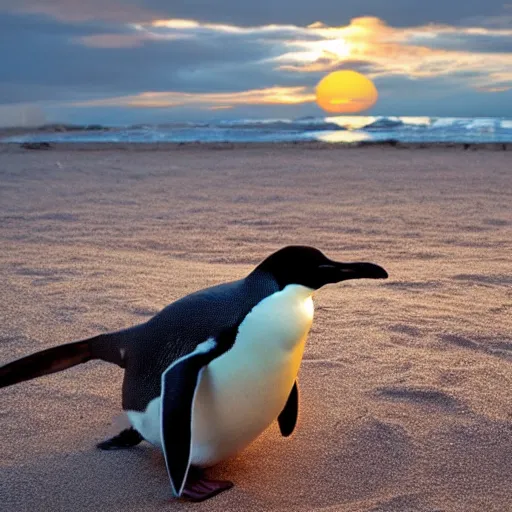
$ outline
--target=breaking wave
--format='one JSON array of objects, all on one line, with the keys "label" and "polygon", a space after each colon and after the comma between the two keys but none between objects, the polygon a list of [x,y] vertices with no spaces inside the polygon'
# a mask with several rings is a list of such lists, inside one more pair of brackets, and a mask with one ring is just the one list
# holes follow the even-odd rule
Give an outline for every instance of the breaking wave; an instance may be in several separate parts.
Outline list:
[{"label": "breaking wave", "polygon": [[295,119],[241,119],[194,123],[181,122],[156,125],[143,124],[121,127],[53,125],[36,129],[31,133],[2,139],[2,142],[152,142],[281,142],[322,140],[332,142],[374,141],[393,140],[403,142],[448,142],[461,143],[484,142],[512,142],[512,119],[496,118],[459,118],[413,117],[340,116],[323,118],[307,117]]}]

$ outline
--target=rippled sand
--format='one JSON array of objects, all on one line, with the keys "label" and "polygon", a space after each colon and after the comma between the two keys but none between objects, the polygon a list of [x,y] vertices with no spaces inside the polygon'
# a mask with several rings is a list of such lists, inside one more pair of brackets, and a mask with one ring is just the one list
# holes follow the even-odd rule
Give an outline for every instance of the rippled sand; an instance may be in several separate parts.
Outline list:
[{"label": "rippled sand", "polygon": [[389,281],[355,281],[323,288],[316,295],[316,315],[300,374],[301,412],[297,432],[289,439],[281,438],[275,424],[244,453],[209,472],[216,477],[232,479],[237,487],[205,503],[192,505],[172,499],[162,456],[145,443],[129,451],[99,452],[94,444],[117,430],[113,419],[120,411],[121,370],[98,361],[0,391],[0,508],[14,512],[42,510],[63,511],[254,510],[412,512],[505,512],[512,502],[512,159],[510,151],[452,148],[406,149],[387,147],[335,148],[275,145],[225,150],[179,146],[153,151],[133,146],[90,151],[65,147],[42,152],[0,147],[0,363],[54,345],[142,322],[170,302],[194,290],[243,275],[270,252],[286,244],[312,244],[338,260],[367,260],[383,265],[391,275]]}]

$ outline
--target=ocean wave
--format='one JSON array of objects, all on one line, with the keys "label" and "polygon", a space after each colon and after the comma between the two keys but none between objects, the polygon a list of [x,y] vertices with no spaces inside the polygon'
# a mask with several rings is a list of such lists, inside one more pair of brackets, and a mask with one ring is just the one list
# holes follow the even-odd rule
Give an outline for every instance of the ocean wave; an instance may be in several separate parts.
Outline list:
[{"label": "ocean wave", "polygon": [[373,130],[387,130],[394,129],[402,127],[406,124],[403,120],[396,118],[383,117],[378,119],[363,127],[362,130],[372,131]]},{"label": "ocean wave", "polygon": [[78,126],[74,125],[53,125],[39,128],[23,134],[0,139],[4,142],[150,142],[280,142],[312,140],[323,140],[335,142],[351,142],[359,140],[393,140],[405,142],[512,142],[512,118],[461,118],[374,116],[360,116],[320,118],[309,117],[294,119],[241,119],[204,122],[171,122],[159,125],[141,124],[125,127],[108,127],[97,125]]},{"label": "ocean wave", "polygon": [[224,128],[236,127],[237,129],[252,130],[260,130],[291,131],[301,132],[320,131],[329,131],[346,130],[347,128],[337,123],[326,121],[320,118],[303,118],[292,120],[281,119],[265,120],[250,120],[224,121],[217,123],[212,123],[211,128],[219,127]]}]

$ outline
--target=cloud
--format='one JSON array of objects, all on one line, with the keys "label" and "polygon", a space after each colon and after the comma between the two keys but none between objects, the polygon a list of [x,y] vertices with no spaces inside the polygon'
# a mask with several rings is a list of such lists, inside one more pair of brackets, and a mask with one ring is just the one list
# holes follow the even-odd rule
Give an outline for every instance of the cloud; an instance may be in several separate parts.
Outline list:
[{"label": "cloud", "polygon": [[498,15],[490,15],[489,12],[483,15],[477,16],[472,16],[465,19],[461,20],[460,25],[477,26],[498,29],[510,29],[512,26],[512,3],[505,3],[502,7],[502,12]]},{"label": "cloud", "polygon": [[198,93],[194,94],[177,92],[147,92],[136,95],[73,103],[72,106],[80,106],[85,107],[94,106],[152,108],[162,108],[188,106],[196,106],[211,109],[222,109],[231,108],[235,105],[290,105],[313,102],[316,96],[304,87],[270,87],[272,88],[250,90],[241,92],[213,93]]},{"label": "cloud", "polygon": [[107,33],[105,34],[99,34],[82,36],[74,38],[74,42],[90,48],[131,48],[143,46],[144,42],[151,40],[151,38],[143,34],[111,34]]},{"label": "cloud", "polygon": [[[309,28],[324,37],[324,41],[293,41],[288,44],[293,50],[274,59],[278,63],[280,69],[299,73],[310,72],[328,72],[340,67],[364,66],[368,74],[373,77],[392,75],[401,75],[414,78],[425,78],[439,76],[450,76],[454,78],[467,72],[472,72],[475,78],[463,78],[467,83],[477,88],[495,86],[498,80],[500,87],[512,86],[512,29],[488,29],[477,27],[453,27],[440,25],[400,28],[390,27],[375,16],[353,19],[347,27],[327,27],[323,25],[316,25]],[[325,40],[329,41],[329,46],[325,48]]]},{"label": "cloud", "polygon": [[484,92],[494,93],[499,92],[504,92],[508,91],[512,89],[512,85],[505,85],[503,86],[486,86],[478,87],[477,90]]},{"label": "cloud", "polygon": [[402,75],[414,78],[422,78],[447,75],[457,76],[469,72],[474,73],[474,79],[467,79],[470,85],[480,89],[503,89],[512,85],[512,29],[493,29],[478,27],[455,27],[443,25],[430,25],[402,28],[391,27],[377,17],[362,17],[354,19],[345,27],[330,27],[318,22],[305,27],[286,26],[236,27],[194,23],[189,26],[182,22],[153,22],[149,27],[162,26],[172,30],[189,30],[195,33],[196,37],[208,31],[256,37],[261,41],[280,42],[281,54],[269,58],[267,62],[276,64],[279,71],[308,73],[309,72],[323,73],[344,67],[361,67],[371,76]]},{"label": "cloud", "polygon": [[133,2],[117,0],[0,0],[0,9],[11,13],[42,14],[63,22],[76,22],[105,21],[123,23],[152,20],[159,17],[157,11],[152,11],[144,7],[144,2]]},{"label": "cloud", "polygon": [[354,19],[345,27],[331,27],[318,22],[305,27],[272,25],[256,27],[242,27],[177,19],[154,21],[150,23],[133,25],[133,35],[101,35],[82,37],[79,41],[90,46],[107,47],[129,47],[140,46],[146,41],[194,40],[207,53],[207,46],[230,47],[230,43],[243,45],[246,49],[251,44],[267,50],[268,55],[264,60],[267,64],[282,72],[323,73],[348,66],[362,68],[373,77],[391,74],[400,74],[417,78],[462,73],[466,71],[478,72],[474,87],[484,87],[495,82],[498,74],[502,74],[500,87],[504,87],[512,76],[502,72],[510,63],[510,54],[512,50],[512,29],[492,29],[477,27],[454,27],[442,25],[429,25],[416,27],[396,28],[375,17],[363,17]]},{"label": "cloud", "polygon": [[238,0],[217,0],[213,2],[152,0],[0,0],[0,11],[43,14],[62,21],[82,22],[99,20],[122,23],[139,22],[170,18],[197,20],[206,23],[229,24],[233,26],[254,26],[271,24],[305,26],[317,20],[333,26],[346,25],[353,18],[371,14],[394,26],[403,27],[432,23],[480,25],[483,19],[500,24],[502,15],[511,14],[504,0],[466,0],[462,2],[441,0],[395,0],[388,2],[380,0],[345,0],[341,2],[330,0],[280,0],[258,0],[258,2],[245,2]]},{"label": "cloud", "polygon": [[[140,113],[155,112],[156,107],[189,115],[195,109],[220,109],[230,113],[278,111],[279,104],[287,113],[292,108],[314,108],[314,86],[327,71],[344,68],[357,69],[371,76],[379,87],[380,99],[376,108],[396,109],[393,113],[401,113],[400,104],[414,110],[414,102],[423,108],[431,102],[437,116],[450,111],[454,104],[453,95],[469,97],[467,108],[475,111],[477,104],[488,105],[493,96],[502,97],[512,85],[511,47],[512,29],[504,27],[436,24],[431,23],[405,26],[390,25],[376,16],[358,17],[340,26],[329,26],[324,22],[312,22],[316,16],[303,25],[283,23],[245,25],[224,21],[190,19],[161,17],[159,2],[146,2],[146,13],[159,13],[158,17],[138,20],[133,15],[142,6],[133,2],[125,5],[123,23],[115,22],[120,4],[106,0],[101,21],[93,17],[91,6],[98,6],[98,0],[77,2],[72,0],[62,10],[61,17],[5,14],[0,17],[0,46],[10,49],[0,71],[0,103],[37,103],[59,112],[69,109],[81,116],[89,108],[97,112],[102,108],[136,110]],[[40,2],[40,9],[58,8],[60,1]],[[24,0],[18,6],[26,10],[31,2]],[[74,16],[74,22],[63,23],[66,17]]]}]

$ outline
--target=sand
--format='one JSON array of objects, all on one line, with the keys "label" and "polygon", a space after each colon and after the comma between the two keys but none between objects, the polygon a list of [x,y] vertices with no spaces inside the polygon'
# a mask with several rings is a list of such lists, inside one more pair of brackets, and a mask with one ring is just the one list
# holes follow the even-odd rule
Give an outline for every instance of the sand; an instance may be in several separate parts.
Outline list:
[{"label": "sand", "polygon": [[143,146],[104,146],[102,150],[76,150],[68,146],[46,151],[27,151],[14,146],[0,147],[0,364],[53,345],[142,322],[170,302],[196,289],[242,276],[270,252],[286,244],[312,244],[340,261],[368,260],[386,267],[391,277],[386,281],[360,280],[329,286],[315,293],[316,314],[299,376],[301,405],[298,429],[289,439],[281,438],[275,424],[243,453],[209,471],[213,477],[233,479],[236,488],[200,505],[172,499],[162,456],[145,443],[131,450],[101,453],[94,444],[117,431],[122,370],[98,360],[57,374],[0,390],[0,509],[8,511],[250,511],[335,511],[360,512],[509,511],[512,506],[512,155],[507,151],[435,147],[427,149],[380,147],[350,148],[269,145],[218,150],[206,147],[172,146],[155,151]]}]

